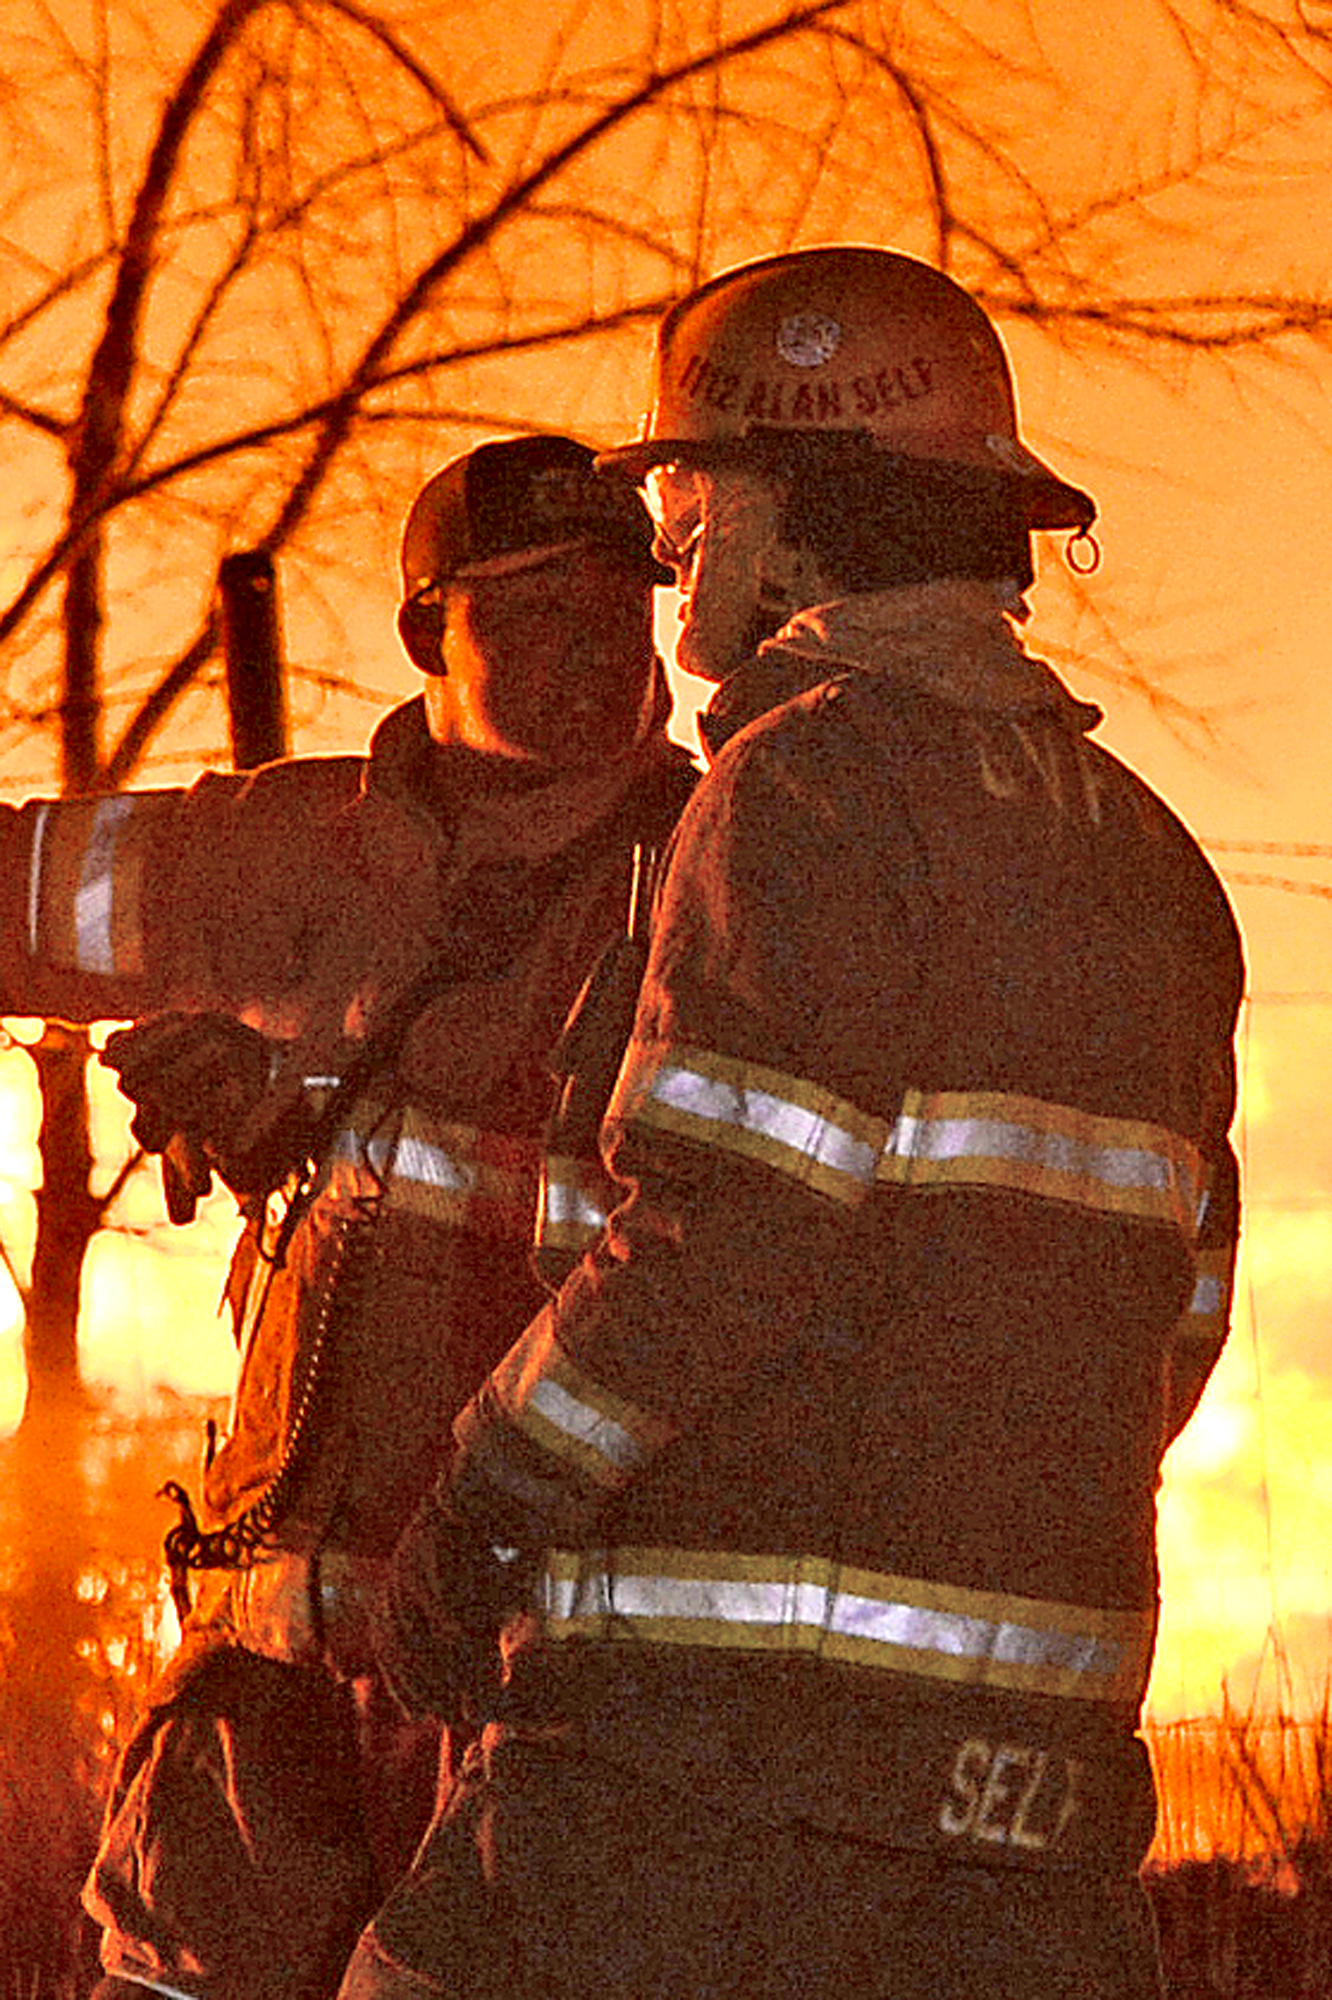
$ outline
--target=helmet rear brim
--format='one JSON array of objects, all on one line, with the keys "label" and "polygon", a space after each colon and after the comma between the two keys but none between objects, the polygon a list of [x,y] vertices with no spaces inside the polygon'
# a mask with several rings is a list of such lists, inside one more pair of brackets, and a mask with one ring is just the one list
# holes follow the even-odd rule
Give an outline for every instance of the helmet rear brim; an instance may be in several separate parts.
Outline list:
[{"label": "helmet rear brim", "polygon": [[[1025,446],[1004,439],[1006,464],[993,468],[1022,498],[1027,529],[1038,532],[1070,529],[1087,533],[1097,518],[1097,506],[1092,496],[1061,478]],[[597,454],[596,469],[640,484],[652,467],[674,463],[713,471],[728,466],[772,464],[770,445],[765,452],[756,436],[750,442],[743,435],[709,439],[679,437],[644,439]],[[921,454],[921,463],[937,464],[942,461]]]}]

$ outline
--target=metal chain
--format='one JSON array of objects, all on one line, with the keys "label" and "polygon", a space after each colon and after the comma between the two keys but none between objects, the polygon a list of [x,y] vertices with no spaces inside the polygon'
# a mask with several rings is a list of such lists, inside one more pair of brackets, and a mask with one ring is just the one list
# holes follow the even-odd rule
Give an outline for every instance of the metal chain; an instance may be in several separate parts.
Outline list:
[{"label": "metal chain", "polygon": [[[309,1430],[329,1346],[335,1306],[345,1310],[360,1274],[378,1203],[335,1218],[335,1234],[307,1359],[279,1464],[265,1489],[236,1519],[213,1531],[200,1528],[188,1493],[175,1481],[169,1481],[158,1495],[176,1503],[181,1517],[166,1535],[163,1546],[178,1612],[189,1603],[187,1577],[190,1570],[247,1568],[253,1564],[288,1502]],[[349,1264],[354,1239],[357,1253]]]}]

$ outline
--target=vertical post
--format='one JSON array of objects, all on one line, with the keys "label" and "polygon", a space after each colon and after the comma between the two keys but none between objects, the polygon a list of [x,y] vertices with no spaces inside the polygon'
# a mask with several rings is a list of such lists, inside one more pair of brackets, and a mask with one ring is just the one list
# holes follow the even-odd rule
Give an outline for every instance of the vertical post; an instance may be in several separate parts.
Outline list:
[{"label": "vertical post", "polygon": [[250,769],[288,754],[281,639],[278,615],[275,567],[271,556],[261,549],[224,556],[220,566],[218,582],[233,763],[236,769]]}]

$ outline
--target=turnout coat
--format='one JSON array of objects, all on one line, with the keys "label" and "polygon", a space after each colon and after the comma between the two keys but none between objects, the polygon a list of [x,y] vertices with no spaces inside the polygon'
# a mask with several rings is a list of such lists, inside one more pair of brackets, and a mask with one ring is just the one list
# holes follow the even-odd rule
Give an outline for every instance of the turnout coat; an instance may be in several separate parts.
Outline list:
[{"label": "turnout coat", "polygon": [[1100,717],[1022,649],[989,586],[950,581],[805,612],[720,692],[705,726],[714,757],[671,846],[638,1013],[605,1134],[621,1197],[605,1237],[499,1363],[457,1422],[459,1500],[497,1541],[527,1538],[543,1549],[530,1611],[513,1627],[506,1729],[559,1719],[614,1768],[693,1785],[769,1823],[807,1825],[983,1864],[1132,1871],[1151,1836],[1151,1787],[1136,1730],[1158,1612],[1153,1507],[1163,1453],[1193,1408],[1225,1337],[1237,1226],[1233,1038],[1243,981],[1242,950],[1223,891],[1195,841],[1158,796],[1088,735]]},{"label": "turnout coat", "polygon": [[[0,1003],[10,1011],[84,1020],[218,1009],[275,1038],[273,1098],[308,1104],[311,1119],[341,1087],[335,1127],[324,1135],[315,1192],[278,1264],[271,1261],[287,1204],[282,1191],[244,1238],[229,1287],[243,1356],[233,1413],[206,1471],[200,1523],[207,1529],[265,1524],[260,1560],[226,1571],[222,1605],[206,1585],[192,1645],[229,1635],[278,1660],[312,1659],[364,1584],[363,1559],[384,1556],[429,1478],[453,1414],[545,1296],[531,1273],[531,1247],[543,1134],[553,1097],[549,1052],[592,961],[624,923],[635,843],[663,841],[693,779],[688,760],[660,735],[603,773],[505,795],[468,793],[428,734],[419,698],[385,717],[366,757],[291,758],[246,775],[208,773],[190,788],[28,804],[0,818]],[[321,1593],[327,1632],[316,1631],[313,1608]]]}]

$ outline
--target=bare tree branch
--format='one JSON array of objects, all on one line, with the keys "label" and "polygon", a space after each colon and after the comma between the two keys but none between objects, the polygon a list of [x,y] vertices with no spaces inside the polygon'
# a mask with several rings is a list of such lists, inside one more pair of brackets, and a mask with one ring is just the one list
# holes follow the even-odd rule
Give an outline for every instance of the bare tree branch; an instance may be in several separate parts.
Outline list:
[{"label": "bare tree branch", "polygon": [[[1316,15],[1255,0],[1149,0],[1116,26],[1134,45],[1138,90],[1086,59],[1095,0],[1047,8],[862,0],[625,0],[614,9],[512,0],[512,32],[479,55],[480,0],[423,10],[412,0],[203,0],[168,22],[96,0],[89,11],[9,0],[0,27],[0,127],[18,171],[0,190],[0,468],[11,503],[0,574],[0,768],[26,781],[55,745],[59,783],[87,790],[130,783],[150,758],[189,768],[214,733],[212,581],[222,555],[247,546],[284,558],[294,675],[322,696],[348,684],[336,643],[343,614],[391,591],[369,547],[390,548],[412,482],[477,435],[561,427],[607,441],[638,413],[650,325],[678,293],[721,266],[806,243],[869,240],[908,248],[953,271],[1023,343],[1094,358],[1099,369],[1188,372],[1205,359],[1252,396],[1324,365],[1332,319],[1320,246],[1295,240],[1280,262],[1266,220],[1301,173],[1324,205],[1332,164],[1332,49]],[[1208,743],[1208,712],[1147,671],[1112,616],[1088,600],[1080,608],[1103,674],[1195,743]]]}]

